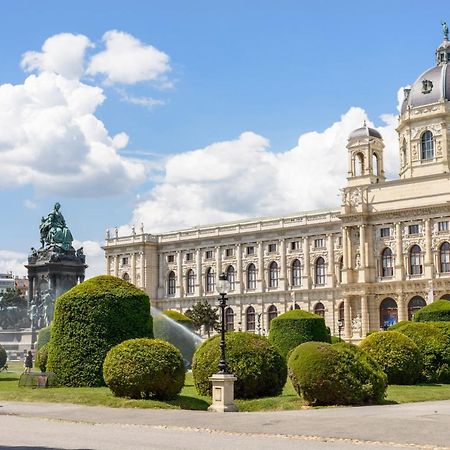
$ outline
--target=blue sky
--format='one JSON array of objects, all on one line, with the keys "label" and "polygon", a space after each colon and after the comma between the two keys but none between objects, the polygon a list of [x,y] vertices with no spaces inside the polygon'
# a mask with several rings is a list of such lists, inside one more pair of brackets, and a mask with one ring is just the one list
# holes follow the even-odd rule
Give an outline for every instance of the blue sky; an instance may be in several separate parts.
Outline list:
[{"label": "blue sky", "polygon": [[[61,189],[58,185],[78,171],[76,142],[67,158],[69,169],[59,151],[43,153],[44,176],[54,164],[61,177],[41,185],[38,173],[21,175],[27,164],[10,167],[0,144],[0,163],[9,175],[0,186],[0,198],[4,215],[0,225],[0,270],[15,270],[31,246],[37,246],[39,217],[48,213],[55,201],[60,201],[68,224],[79,241],[102,242],[105,228],[144,221],[148,232],[256,215],[270,215],[314,207],[337,206],[336,194],[323,200],[314,197],[312,184],[316,178],[330,179],[330,193],[345,182],[345,175],[320,169],[324,163],[333,166],[335,159],[346,161],[343,133],[366,118],[383,131],[395,175],[395,137],[393,133],[399,88],[413,82],[424,70],[434,64],[434,50],[443,38],[439,22],[446,17],[448,2],[435,0],[432,7],[422,1],[377,1],[367,5],[359,1],[224,1],[106,1],[87,2],[17,1],[3,5],[0,32],[0,84],[22,85],[27,77],[49,71],[41,66],[24,70],[20,63],[26,51],[40,52],[45,40],[62,33],[84,36],[89,43],[85,48],[84,67],[106,47],[105,33],[114,29],[136,40],[143,49],[151,46],[167,58],[167,64],[153,77],[149,75],[133,82],[118,80],[108,82],[106,68],[79,75],[81,84],[101,89],[105,99],[92,110],[111,138],[122,132],[128,136],[127,146],[115,150],[120,160],[110,173],[99,173],[98,184],[80,178],[73,188]],[[270,185],[272,170],[285,180]],[[314,165],[307,154],[323,153]],[[0,135],[10,132],[4,122],[0,124]],[[9,137],[9,159],[16,150]],[[50,136],[41,144],[53,149]],[[136,166],[124,168],[129,158]],[[108,181],[115,185],[108,196]],[[20,158],[28,159],[29,153],[20,153]],[[271,189],[261,192],[261,183]],[[73,46],[63,52],[70,56]],[[98,247],[94,257],[101,260]],[[101,166],[101,157],[92,164]],[[24,123],[21,132],[30,128]]]}]

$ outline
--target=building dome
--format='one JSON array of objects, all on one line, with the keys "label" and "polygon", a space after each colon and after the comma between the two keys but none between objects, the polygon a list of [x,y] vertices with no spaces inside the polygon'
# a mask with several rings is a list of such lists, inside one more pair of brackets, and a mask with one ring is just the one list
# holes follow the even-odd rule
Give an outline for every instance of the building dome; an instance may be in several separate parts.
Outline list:
[{"label": "building dome", "polygon": [[351,132],[348,139],[349,141],[353,140],[362,139],[370,137],[375,137],[379,139],[383,139],[382,138],[381,134],[375,129],[368,127],[364,122],[364,126],[355,130]]}]

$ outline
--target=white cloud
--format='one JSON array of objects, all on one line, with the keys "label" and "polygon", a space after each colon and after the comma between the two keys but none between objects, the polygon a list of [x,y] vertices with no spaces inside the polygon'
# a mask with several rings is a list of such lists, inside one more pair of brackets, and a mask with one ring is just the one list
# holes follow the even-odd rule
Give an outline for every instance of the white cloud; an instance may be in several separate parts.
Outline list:
[{"label": "white cloud", "polygon": [[137,96],[133,96],[128,94],[124,91],[120,89],[119,93],[121,101],[132,104],[145,107],[150,109],[156,106],[162,106],[166,104],[166,102],[162,100],[151,98],[153,97]]},{"label": "white cloud", "polygon": [[130,34],[116,30],[112,30],[105,33],[102,39],[105,45],[106,49],[93,56],[87,70],[87,74],[92,75],[102,74],[106,76],[107,83],[113,83],[132,84],[143,81],[160,81],[167,85],[166,73],[170,70],[169,60],[169,56],[163,52],[150,45],[146,45]]},{"label": "white cloud", "polygon": [[[166,161],[161,180],[148,194],[139,199],[133,214],[132,223],[145,222],[147,232],[156,232],[195,226],[202,224],[261,216],[293,213],[298,211],[340,206],[339,189],[345,185],[347,173],[347,140],[349,134],[366,120],[369,126],[373,126],[363,109],[352,107],[339,120],[322,132],[310,132],[299,136],[297,147],[281,153],[272,153],[267,139],[252,132],[242,133],[237,140],[215,143],[204,148],[172,156]],[[398,169],[397,138],[395,130],[396,118],[392,115],[383,115],[384,126],[378,128],[383,135],[385,146],[385,169],[389,177],[394,177]]]},{"label": "white cloud", "polygon": [[77,79],[84,73],[84,62],[85,52],[87,48],[92,47],[90,40],[84,35],[76,35],[69,33],[62,33],[50,37],[45,41],[41,52],[29,51],[24,54],[21,65],[26,71],[51,72],[57,73],[67,78],[72,79]]},{"label": "white cloud", "polygon": [[11,272],[15,275],[20,276],[26,276],[27,272],[24,266],[27,262],[27,255],[23,253],[12,251],[4,250],[0,250],[0,273],[6,273]]},{"label": "white cloud", "polygon": [[26,208],[32,210],[36,209],[37,205],[35,202],[29,199],[26,199],[24,202],[25,209]]},{"label": "white cloud", "polygon": [[104,253],[99,242],[90,240],[81,241],[75,240],[72,244],[74,248],[79,249],[81,246],[86,256],[86,263],[88,267],[86,271],[86,279],[99,275],[105,274],[105,260]]}]

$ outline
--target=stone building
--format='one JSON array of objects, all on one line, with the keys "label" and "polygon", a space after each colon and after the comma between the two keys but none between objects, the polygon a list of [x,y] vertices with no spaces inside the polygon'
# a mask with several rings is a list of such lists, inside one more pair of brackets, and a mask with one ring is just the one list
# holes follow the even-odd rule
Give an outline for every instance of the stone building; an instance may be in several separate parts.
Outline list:
[{"label": "stone building", "polygon": [[130,236],[107,235],[105,244],[106,272],[130,281],[148,292],[154,305],[162,309],[172,308],[184,312],[198,301],[206,298],[212,303],[216,302],[215,284],[219,273],[226,272],[232,285],[226,317],[227,329],[267,332],[271,319],[293,307],[311,311],[323,316],[334,335],[338,333],[337,319],[343,320],[345,338],[357,341],[370,330],[377,330],[397,321],[410,319],[413,313],[435,298],[450,298],[450,76],[448,65],[450,58],[450,43],[446,34],[445,39],[436,51],[436,65],[423,73],[405,94],[397,128],[401,163],[398,179],[386,181],[383,167],[383,138],[377,131],[364,125],[350,134],[347,147],[348,167],[347,183],[343,186],[341,206],[335,209],[199,227],[156,235],[133,231]]}]

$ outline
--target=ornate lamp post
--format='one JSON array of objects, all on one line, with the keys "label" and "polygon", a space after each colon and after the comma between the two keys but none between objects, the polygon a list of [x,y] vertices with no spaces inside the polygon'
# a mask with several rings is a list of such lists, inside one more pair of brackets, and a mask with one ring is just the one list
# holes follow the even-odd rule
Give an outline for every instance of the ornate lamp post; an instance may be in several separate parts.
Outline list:
[{"label": "ornate lamp post", "polygon": [[227,295],[230,289],[230,284],[225,273],[221,273],[217,285],[217,290],[219,294],[219,307],[221,310],[221,339],[220,346],[221,354],[218,368],[218,372],[208,379],[212,382],[212,404],[207,410],[217,412],[234,412],[239,410],[234,403],[234,383],[237,379],[234,375],[229,373],[229,371],[226,360],[225,324],[225,311],[227,299]]}]

